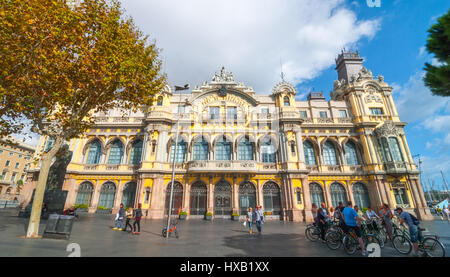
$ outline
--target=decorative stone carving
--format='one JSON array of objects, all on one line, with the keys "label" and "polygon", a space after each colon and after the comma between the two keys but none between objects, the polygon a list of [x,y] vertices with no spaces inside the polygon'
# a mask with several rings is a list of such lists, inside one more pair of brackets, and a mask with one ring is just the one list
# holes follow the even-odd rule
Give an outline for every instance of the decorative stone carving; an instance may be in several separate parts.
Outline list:
[{"label": "decorative stone carving", "polygon": [[380,75],[378,75],[377,78],[380,83],[383,83],[384,81],[384,76]]},{"label": "decorative stone carving", "polygon": [[368,94],[365,98],[365,102],[368,103],[374,102],[379,103],[383,103],[383,102],[382,98],[378,95],[374,88],[370,87],[368,90]]},{"label": "decorative stone carving", "polygon": [[372,80],[373,79],[373,75],[371,71],[366,69],[367,68],[363,67],[362,68],[358,74],[358,76],[357,81],[364,80],[364,79],[368,79]]},{"label": "decorative stone carving", "polygon": [[386,121],[385,121],[383,125],[375,129],[374,131],[377,137],[382,137],[397,136],[401,134],[402,134],[402,130],[395,125],[392,121],[388,120]]},{"label": "decorative stone carving", "polygon": [[297,92],[295,88],[292,84],[289,83],[284,80],[283,81],[277,84],[273,89],[272,93],[274,94],[278,94],[283,92],[287,92],[296,95],[297,93]]},{"label": "decorative stone carving", "polygon": [[222,67],[220,74],[216,73],[215,74],[212,78],[212,80],[211,84],[225,84],[223,83],[230,84],[235,84],[235,82],[234,77],[232,72],[228,73],[224,67]]}]

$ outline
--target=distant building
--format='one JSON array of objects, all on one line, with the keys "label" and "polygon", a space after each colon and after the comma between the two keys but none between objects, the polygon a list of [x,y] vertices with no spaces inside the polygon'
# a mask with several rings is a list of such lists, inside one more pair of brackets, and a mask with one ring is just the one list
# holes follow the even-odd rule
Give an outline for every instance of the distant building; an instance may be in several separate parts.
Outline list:
[{"label": "distant building", "polygon": [[[172,165],[176,152],[175,177],[172,213],[187,212],[189,218],[202,217],[209,211],[216,217],[230,217],[233,212],[244,215],[249,207],[260,205],[271,217],[294,221],[312,221],[311,204],[324,202],[329,207],[350,200],[361,207],[380,207],[384,202],[392,208],[399,206],[414,212],[422,219],[432,219],[419,179],[419,172],[410,153],[404,130],[406,123],[401,121],[392,97],[392,89],[380,74],[375,78],[364,66],[358,52],[342,52],[335,61],[338,76],[329,102],[321,92],[312,92],[305,101],[296,100],[297,89],[283,79],[270,93],[260,94],[241,82],[236,82],[232,73],[223,69],[214,75],[210,83],[206,82],[180,97],[168,86],[157,95],[153,106],[122,116],[117,110],[95,115],[96,124],[81,137],[69,141],[69,150],[73,152],[62,189],[69,190],[66,205],[85,204],[91,213],[99,209],[107,209],[114,213],[122,202],[127,206],[141,203],[149,218],[162,218],[168,214]],[[31,169],[27,192],[28,198],[36,184],[39,167]],[[40,139],[38,147],[42,150],[50,141],[45,137]],[[175,153],[176,129],[178,121],[180,125],[177,148]]]},{"label": "distant building", "polygon": [[[26,175],[26,171],[30,166],[35,149],[35,147],[22,142],[14,138],[11,137],[0,139],[0,199],[12,200],[15,198],[19,199],[20,191],[24,186],[27,181]],[[20,185],[22,181],[23,185]]]}]

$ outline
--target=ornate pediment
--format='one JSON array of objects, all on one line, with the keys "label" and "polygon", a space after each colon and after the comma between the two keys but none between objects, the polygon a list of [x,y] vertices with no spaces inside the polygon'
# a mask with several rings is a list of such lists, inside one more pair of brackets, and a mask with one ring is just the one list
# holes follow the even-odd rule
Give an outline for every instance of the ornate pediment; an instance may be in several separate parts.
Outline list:
[{"label": "ornate pediment", "polygon": [[384,122],[384,124],[374,130],[375,134],[379,137],[384,137],[397,136],[401,134],[402,134],[402,129],[396,126],[392,121],[388,120]]},{"label": "ornate pediment", "polygon": [[367,94],[364,99],[366,103],[373,103],[371,102],[379,103],[383,104],[383,100],[382,98],[376,90],[376,89],[370,86],[367,91]]},{"label": "ornate pediment", "polygon": [[222,68],[219,75],[217,72],[216,72],[214,76],[212,78],[211,84],[236,84],[232,71],[228,73],[225,68],[226,67],[222,67]]},{"label": "ornate pediment", "polygon": [[296,95],[297,93],[297,91],[293,85],[289,83],[284,80],[281,80],[283,81],[279,83],[274,87],[272,92],[274,95],[285,92]]}]

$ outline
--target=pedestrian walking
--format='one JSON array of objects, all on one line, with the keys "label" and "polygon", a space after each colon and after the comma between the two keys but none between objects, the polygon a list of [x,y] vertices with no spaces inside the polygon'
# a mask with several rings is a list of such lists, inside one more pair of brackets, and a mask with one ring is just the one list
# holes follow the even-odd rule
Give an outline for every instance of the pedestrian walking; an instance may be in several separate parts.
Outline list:
[{"label": "pedestrian walking", "polygon": [[130,205],[126,211],[126,222],[125,227],[123,231],[127,231],[127,227],[130,226],[130,232],[134,231],[133,230],[133,228],[131,224],[130,223],[130,222],[133,217],[133,209],[131,205]]},{"label": "pedestrian walking", "polygon": [[261,206],[256,206],[256,208],[253,214],[256,227],[259,235],[262,233],[262,226],[264,219],[264,217]]},{"label": "pedestrian walking", "polygon": [[253,212],[252,207],[249,207],[249,210],[247,214],[247,221],[249,229],[249,234],[252,235],[253,218]]},{"label": "pedestrian walking", "polygon": [[[141,203],[140,204],[139,202],[138,207],[135,211],[135,220],[133,224],[134,230],[133,234],[140,234],[140,221],[142,216]],[[139,230],[136,233],[136,224],[138,228],[137,230]]]},{"label": "pedestrian walking", "polygon": [[120,208],[117,214],[116,215],[115,221],[115,225],[113,229],[113,230],[117,230],[122,231],[123,227],[123,220],[125,216],[125,211],[123,207],[123,204],[120,204]]}]

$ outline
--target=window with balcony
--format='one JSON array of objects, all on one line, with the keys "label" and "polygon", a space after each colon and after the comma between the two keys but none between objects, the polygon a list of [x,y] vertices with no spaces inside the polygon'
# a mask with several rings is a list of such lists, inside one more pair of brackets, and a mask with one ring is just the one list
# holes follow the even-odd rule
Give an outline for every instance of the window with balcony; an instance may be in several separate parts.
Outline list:
[{"label": "window with balcony", "polygon": [[121,161],[123,153],[123,146],[122,142],[118,139],[116,139],[111,145],[108,160],[108,164],[110,164],[117,165],[121,163]]},{"label": "window with balcony", "polygon": [[100,159],[101,151],[101,146],[99,141],[97,140],[96,140],[92,142],[91,143],[89,147],[88,154],[86,161],[86,164],[98,164]]},{"label": "window with balcony", "polygon": [[403,159],[399,145],[397,138],[393,137],[390,137],[389,139],[389,143],[391,147],[393,157],[395,162],[402,162],[403,160]]},{"label": "window with balcony", "polygon": [[180,115],[185,113],[185,106],[181,105],[176,106],[179,107],[177,109],[177,113],[180,114]]},{"label": "window with balcony", "polygon": [[200,141],[196,141],[194,142],[193,153],[193,160],[208,160],[208,154],[209,150],[208,147],[208,143],[202,136],[202,140]]},{"label": "window with balcony", "polygon": [[231,160],[231,143],[224,138],[222,138],[216,142],[215,151],[215,159],[218,160]]},{"label": "window with balcony", "polygon": [[400,205],[409,205],[409,201],[406,189],[402,188],[396,188],[398,189],[393,189],[395,199],[397,204]]},{"label": "window with balcony", "polygon": [[339,164],[337,162],[336,150],[335,147],[333,143],[329,141],[328,141],[324,144],[323,148],[323,152],[324,164],[327,165],[335,165]]},{"label": "window with balcony", "polygon": [[227,107],[227,111],[226,116],[227,119],[237,119],[237,108],[235,107]]},{"label": "window with balcony", "polygon": [[290,101],[288,96],[285,96],[283,102],[284,100],[284,106],[290,106]]},{"label": "window with balcony", "polygon": [[5,171],[3,171],[1,177],[0,175],[1,179],[1,180],[5,180],[6,178],[7,172]]},{"label": "window with balcony", "polygon": [[210,119],[219,119],[220,117],[220,107],[209,107],[209,111]]},{"label": "window with balcony", "polygon": [[383,115],[383,109],[381,108],[370,108],[369,111],[370,109],[370,114],[373,115]]},{"label": "window with balcony", "polygon": [[238,159],[241,160],[253,160],[253,143],[247,138],[249,137],[245,137],[239,142],[238,149]]},{"label": "window with balcony", "polygon": [[356,148],[355,144],[351,141],[348,141],[345,145],[344,150],[345,148],[345,156],[347,165],[358,165],[359,163]]},{"label": "window with balcony", "polygon": [[328,118],[327,113],[326,111],[321,111],[320,114],[320,118]]},{"label": "window with balcony", "polygon": [[316,165],[315,153],[314,148],[311,142],[307,141],[304,141],[303,144],[304,148],[304,152],[305,160],[306,165]]},{"label": "window with balcony", "polygon": [[347,111],[345,110],[339,110],[340,118],[347,118],[348,116],[347,115]]},{"label": "window with balcony", "polygon": [[13,173],[11,176],[11,180],[14,184],[15,180],[17,173]]},{"label": "window with balcony", "polygon": [[142,140],[136,140],[132,145],[131,151],[130,154],[130,164],[134,164],[135,165],[140,164],[141,161],[143,144]]},{"label": "window with balcony", "polygon": [[262,142],[261,145],[261,159],[263,163],[274,163],[276,158],[275,155],[275,148],[270,139],[267,140]]},{"label": "window with balcony", "polygon": [[[176,161],[177,163],[181,163],[184,162],[185,158],[186,150],[186,143],[183,139],[179,139],[176,151]],[[173,141],[172,145],[171,143],[170,158],[170,162],[172,162],[174,161],[175,151],[175,141]]]},{"label": "window with balcony", "polygon": [[307,118],[307,112],[305,111],[300,111],[300,118]]}]

